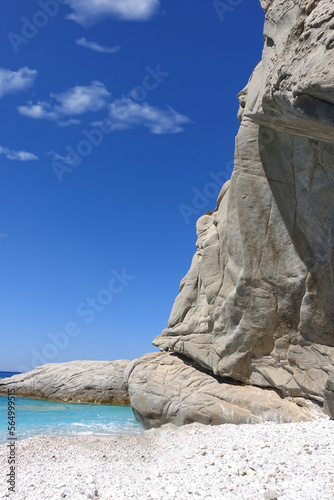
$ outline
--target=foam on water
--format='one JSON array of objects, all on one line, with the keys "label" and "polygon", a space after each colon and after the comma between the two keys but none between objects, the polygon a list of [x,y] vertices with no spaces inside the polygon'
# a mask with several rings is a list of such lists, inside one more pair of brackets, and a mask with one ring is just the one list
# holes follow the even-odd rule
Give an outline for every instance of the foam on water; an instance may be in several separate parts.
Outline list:
[{"label": "foam on water", "polygon": [[[97,435],[124,434],[138,434],[142,432],[140,424],[135,420],[131,408],[126,406],[62,403],[17,397],[16,401],[16,435],[18,439],[22,439],[36,435],[80,436]],[[8,436],[7,425],[7,397],[0,395],[0,443],[6,442]]]}]

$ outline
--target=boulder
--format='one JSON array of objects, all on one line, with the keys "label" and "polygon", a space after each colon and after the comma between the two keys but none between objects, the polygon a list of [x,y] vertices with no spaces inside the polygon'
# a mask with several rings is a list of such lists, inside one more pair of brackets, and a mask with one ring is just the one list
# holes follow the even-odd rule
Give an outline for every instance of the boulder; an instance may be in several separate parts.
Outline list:
[{"label": "boulder", "polygon": [[325,413],[333,418],[334,418],[334,376],[330,377],[329,377],[326,384],[325,389],[324,398],[325,396],[324,405],[324,409]]},{"label": "boulder", "polygon": [[189,271],[183,280],[166,328],[152,343],[161,350],[178,353],[186,356],[214,374],[257,386],[277,389],[285,396],[308,398],[323,403],[327,379],[334,374],[334,5],[331,0],[263,0],[261,4],[266,12],[264,31],[265,38],[262,60],[255,69],[245,89],[239,94],[240,108],[238,115],[241,125],[236,141],[234,170],[230,181],[223,187],[214,212],[205,214],[197,223],[197,248]]},{"label": "boulder", "polygon": [[[162,353],[150,353],[130,363],[125,371],[125,379],[128,386],[132,409],[136,417],[146,429],[172,423],[179,426],[196,422],[213,425],[228,423],[239,424],[252,424],[270,421],[281,423],[305,421],[312,420],[318,416],[317,408],[311,404],[305,405],[304,401],[296,403],[293,398],[287,399],[280,397],[276,390],[258,388],[215,376],[197,366],[193,366],[192,362],[186,358],[176,354]],[[302,404],[307,407],[302,407],[297,404]]]},{"label": "boulder", "polygon": [[7,395],[9,390],[14,389],[17,396],[56,401],[83,403],[98,403],[122,405],[128,405],[130,401],[124,382],[124,371],[129,362],[128,360],[119,360],[115,361],[74,361],[63,363],[51,363],[40,366],[31,371],[0,380],[0,395]]}]

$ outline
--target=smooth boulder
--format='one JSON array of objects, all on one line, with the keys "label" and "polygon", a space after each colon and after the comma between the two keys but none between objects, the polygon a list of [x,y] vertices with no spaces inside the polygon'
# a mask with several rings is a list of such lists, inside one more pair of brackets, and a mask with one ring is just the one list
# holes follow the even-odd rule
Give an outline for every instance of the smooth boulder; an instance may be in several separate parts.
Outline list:
[{"label": "smooth boulder", "polygon": [[319,417],[320,410],[315,406],[299,398],[295,400],[280,397],[276,391],[250,386],[214,376],[198,367],[193,366],[191,361],[176,354],[164,353],[149,353],[131,362],[125,370],[125,380],[130,396],[132,409],[136,417],[146,429],[172,423],[179,426],[196,422],[211,425],[226,424],[252,424],[270,421],[281,423],[307,421]]},{"label": "smooth boulder", "polygon": [[115,361],[74,361],[62,363],[51,363],[40,366],[31,371],[0,380],[0,395],[7,395],[9,390],[14,389],[16,396],[67,402],[84,403],[99,403],[121,405],[127,405],[131,402],[124,384],[124,371],[130,360],[117,360]]}]

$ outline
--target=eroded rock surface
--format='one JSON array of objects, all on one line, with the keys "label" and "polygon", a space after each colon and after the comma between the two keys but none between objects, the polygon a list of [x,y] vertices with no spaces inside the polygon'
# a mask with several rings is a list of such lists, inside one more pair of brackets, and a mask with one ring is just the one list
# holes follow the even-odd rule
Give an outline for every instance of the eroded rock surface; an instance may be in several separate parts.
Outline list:
[{"label": "eroded rock surface", "polygon": [[77,361],[62,363],[54,363],[46,364],[26,373],[16,375],[9,378],[0,379],[0,395],[8,395],[8,389],[15,389],[16,396],[20,396],[41,399],[46,399],[56,401],[90,403],[105,403],[123,405],[129,404],[129,397],[124,384],[124,371],[130,360],[118,360],[116,361]]},{"label": "eroded rock surface", "polygon": [[[246,88],[239,95],[240,105],[239,118],[241,125],[236,141],[235,164],[231,179],[222,189],[215,211],[200,218],[197,224],[197,250],[188,273],[183,280],[166,329],[152,342],[162,350],[181,353],[217,375],[259,386],[277,388],[285,395],[309,398],[323,403],[326,383],[334,373],[334,4],[332,0],[266,0],[261,2],[266,14],[264,31],[265,39],[262,61],[255,69]],[[333,405],[326,404],[333,416]]]},{"label": "eroded rock surface", "polygon": [[326,383],[324,394],[325,399],[324,402],[324,410],[326,414],[334,418],[334,375],[330,376],[332,377],[329,377]]},{"label": "eroded rock surface", "polygon": [[125,371],[126,383],[128,384],[131,401],[131,405],[135,415],[145,428],[157,427],[167,423],[173,423],[179,426],[195,422],[213,425],[228,423],[239,424],[247,423],[252,424],[268,421],[272,421],[281,423],[313,420],[318,414],[317,409],[311,404],[307,407],[298,406],[294,400],[282,399],[273,389],[263,389],[245,385],[224,379],[220,379],[193,366],[191,361],[176,354],[162,353],[149,353],[129,364]]}]

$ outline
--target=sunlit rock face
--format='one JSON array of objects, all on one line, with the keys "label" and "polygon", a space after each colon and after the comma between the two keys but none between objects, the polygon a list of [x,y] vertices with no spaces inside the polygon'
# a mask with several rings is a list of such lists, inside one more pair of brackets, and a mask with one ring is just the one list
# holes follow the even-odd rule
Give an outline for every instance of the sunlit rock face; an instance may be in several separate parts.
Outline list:
[{"label": "sunlit rock face", "polygon": [[16,394],[16,396],[65,402],[110,404],[119,405],[126,405],[130,403],[129,396],[124,385],[124,371],[130,360],[102,361],[87,361],[79,360],[62,363],[50,363],[37,367],[31,371],[15,375],[8,378],[0,379],[0,395]]},{"label": "sunlit rock face", "polygon": [[189,272],[181,282],[180,291],[172,310],[167,328],[152,342],[161,349],[185,355],[217,375],[254,385],[279,389],[283,395],[308,397],[325,403],[328,413],[334,404],[326,402],[326,398],[333,398],[333,384],[325,384],[334,373],[334,3],[330,0],[267,0],[261,2],[266,14],[264,33],[265,37],[262,61],[255,69],[245,89],[239,94],[240,108],[238,115],[241,125],[236,141],[234,170],[230,181],[223,186],[214,213],[202,216],[197,223],[197,248]]},{"label": "sunlit rock face", "polygon": [[271,421],[278,423],[287,423],[313,420],[322,416],[317,406],[300,398],[281,398],[274,389],[265,389],[244,384],[227,379],[220,379],[194,365],[194,362],[175,353],[149,353],[132,362],[126,367],[125,372],[132,407],[135,415],[145,428],[158,427],[164,424],[171,423],[179,426],[196,422],[213,425],[226,424],[253,424]]}]

